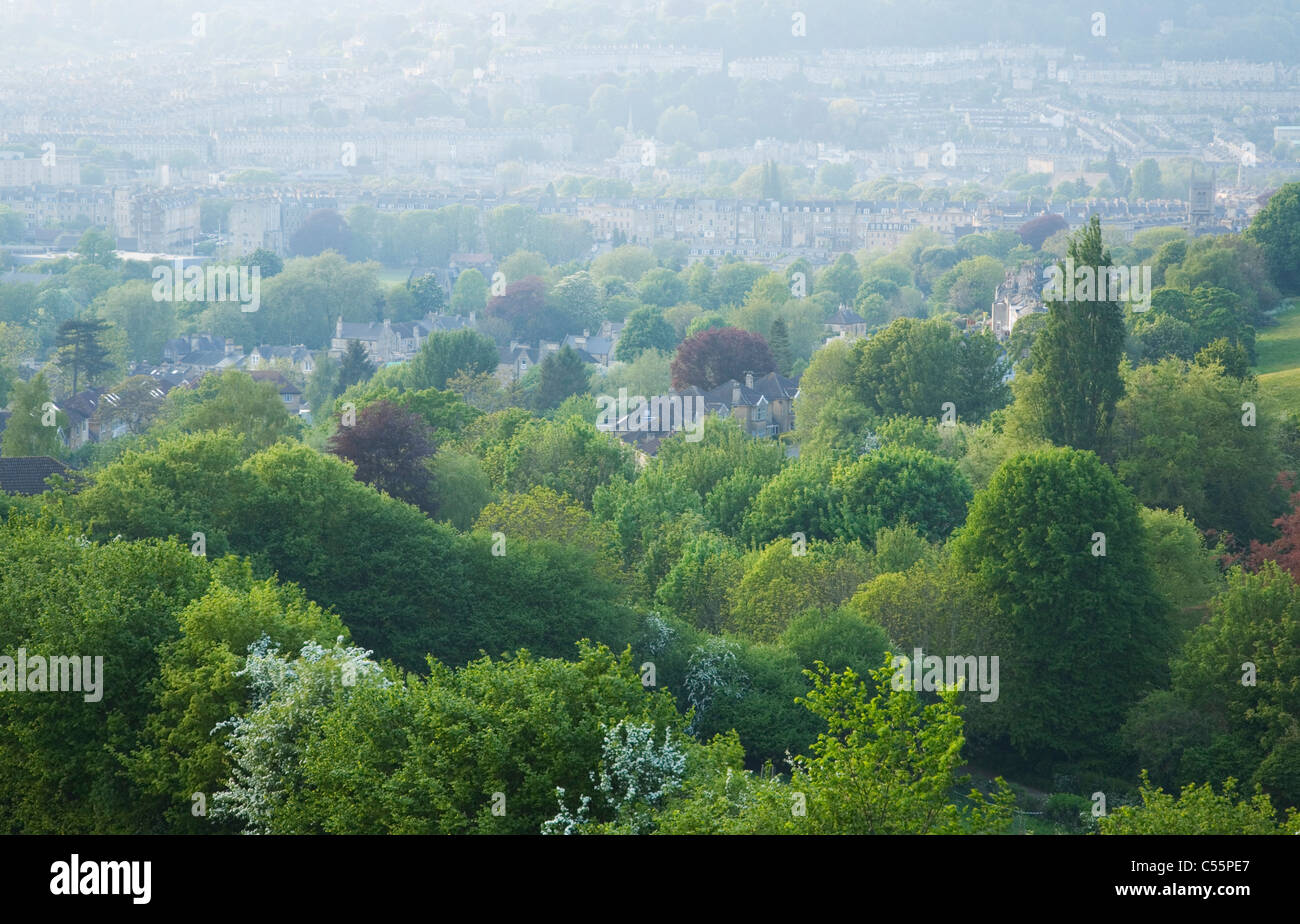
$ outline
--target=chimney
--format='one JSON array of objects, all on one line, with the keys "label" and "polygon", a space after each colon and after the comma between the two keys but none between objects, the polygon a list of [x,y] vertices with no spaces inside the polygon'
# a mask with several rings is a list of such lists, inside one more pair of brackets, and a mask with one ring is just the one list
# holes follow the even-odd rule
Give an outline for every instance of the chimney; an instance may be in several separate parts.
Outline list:
[{"label": "chimney", "polygon": [[476,327],[476,312],[472,310],[469,314],[469,323],[471,327]]},{"label": "chimney", "polygon": [[225,344],[224,353],[227,357],[233,355],[235,351],[235,346],[232,338],[225,338]]},{"label": "chimney", "polygon": [[732,394],[732,405],[736,406],[740,404],[742,399],[741,396],[741,389],[738,384],[733,387]]},{"label": "chimney", "polygon": [[751,390],[754,386],[754,378],[752,372],[745,372],[745,387]]}]

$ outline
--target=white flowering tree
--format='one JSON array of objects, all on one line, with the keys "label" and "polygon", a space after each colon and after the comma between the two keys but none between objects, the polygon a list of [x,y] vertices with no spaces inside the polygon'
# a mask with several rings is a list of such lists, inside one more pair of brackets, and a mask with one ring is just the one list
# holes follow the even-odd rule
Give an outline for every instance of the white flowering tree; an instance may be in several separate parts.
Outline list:
[{"label": "white flowering tree", "polygon": [[[654,826],[653,813],[662,807],[667,796],[681,787],[686,771],[687,755],[684,742],[674,740],[671,729],[665,729],[661,742],[656,740],[656,729],[651,722],[638,723],[624,720],[608,730],[603,742],[602,757],[597,772],[592,774],[599,805],[612,813],[614,820],[612,830],[635,834],[648,833]],[[585,794],[581,795],[577,813],[571,812],[565,804],[565,790],[556,787],[560,811],[543,825],[543,834],[569,834],[598,829],[591,816],[593,798]]]},{"label": "white flowering tree", "polygon": [[703,717],[717,697],[738,697],[743,695],[748,679],[740,667],[734,644],[717,637],[710,637],[704,644],[697,647],[688,662],[684,682],[687,700],[694,710],[688,732],[695,734]]},{"label": "white flowering tree", "polygon": [[264,636],[250,646],[247,661],[239,675],[248,676],[253,705],[247,716],[235,717],[219,724],[213,733],[225,731],[234,769],[226,789],[213,795],[213,816],[237,819],[247,833],[273,833],[276,810],[300,781],[300,758],[307,735],[319,727],[321,714],[353,687],[367,683],[387,683],[378,664],[368,658],[370,650],[344,646],[341,636],[329,650],[315,642],[307,642],[292,661],[271,647],[269,638]]}]

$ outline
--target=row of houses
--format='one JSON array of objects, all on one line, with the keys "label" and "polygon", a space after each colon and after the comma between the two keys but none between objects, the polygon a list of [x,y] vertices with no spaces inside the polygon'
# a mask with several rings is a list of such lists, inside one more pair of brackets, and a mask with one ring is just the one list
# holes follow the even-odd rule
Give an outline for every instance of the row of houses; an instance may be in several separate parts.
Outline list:
[{"label": "row of houses", "polygon": [[425,318],[408,322],[395,322],[385,318],[382,322],[347,322],[340,316],[337,320],[334,334],[328,352],[334,358],[342,358],[352,340],[360,342],[371,362],[380,365],[408,360],[414,357],[431,334],[438,332],[451,332],[463,329],[475,330],[478,316],[472,312],[467,316],[427,314]]},{"label": "row of houses", "polygon": [[624,326],[623,322],[604,321],[599,332],[594,335],[585,328],[580,335],[570,334],[558,341],[540,340],[535,346],[512,339],[508,347],[500,347],[496,378],[504,385],[520,381],[531,367],[543,361],[548,355],[558,352],[565,347],[572,349],[584,363],[602,371],[607,371],[615,361],[614,356],[618,341]]},{"label": "row of houses", "polygon": [[[160,402],[174,389],[180,387],[195,387],[202,376],[223,370],[192,371],[182,367],[158,367],[136,366],[130,372],[130,378],[145,377],[151,380],[145,393],[137,390],[126,396],[108,388],[90,387],[57,403],[55,407],[67,417],[67,424],[58,430],[60,438],[69,451],[75,451],[90,443],[106,442],[129,434],[145,413],[143,409],[147,404]],[[269,383],[274,386],[287,411],[292,415],[300,415],[306,411],[301,390],[277,370],[245,370],[255,381]]]},{"label": "row of houses", "polygon": [[775,438],[794,429],[794,402],[799,393],[798,380],[785,377],[774,371],[758,377],[746,372],[742,381],[731,379],[709,390],[692,387],[675,390],[619,417],[612,427],[613,433],[636,450],[642,459],[656,455],[663,438],[704,423],[695,419],[696,414],[736,420],[745,433],[754,438]]},{"label": "row of houses", "polygon": [[[204,375],[235,369],[249,373],[253,379],[274,385],[288,412],[294,415],[309,414],[301,389],[281,372],[286,368],[305,378],[315,370],[318,356],[301,344],[289,346],[259,345],[246,354],[233,340],[204,333],[193,333],[166,341],[159,366],[135,366],[130,375],[151,378],[150,395],[160,401],[175,387],[194,387]],[[775,437],[794,428],[793,402],[798,393],[798,381],[773,372],[757,378],[748,373],[742,381],[731,380],[711,390],[687,389],[669,395],[696,407],[701,400],[707,413],[738,419],[746,432],[755,437]],[[476,317],[429,315],[417,321],[354,323],[338,318],[328,354],[340,358],[353,340],[359,342],[376,365],[409,361],[433,332],[476,328]],[[585,363],[602,372],[616,365],[615,353],[624,324],[605,320],[597,334],[588,330],[554,341],[542,340],[533,345],[515,340],[499,349],[496,377],[505,386],[520,381],[534,365],[567,346]],[[59,431],[64,443],[72,452],[89,443],[108,441],[132,432],[132,414],[121,414],[123,397],[105,388],[87,388],[59,403],[69,423]],[[867,321],[843,304],[826,323],[828,337],[852,340],[866,335]],[[651,425],[648,431],[624,434],[641,451],[653,455],[660,436]]]}]

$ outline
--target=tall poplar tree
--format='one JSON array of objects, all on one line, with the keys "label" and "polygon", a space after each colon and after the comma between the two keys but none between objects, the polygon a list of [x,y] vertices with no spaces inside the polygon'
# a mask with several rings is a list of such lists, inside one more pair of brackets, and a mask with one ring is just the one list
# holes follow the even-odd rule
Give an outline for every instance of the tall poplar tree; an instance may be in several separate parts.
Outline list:
[{"label": "tall poplar tree", "polygon": [[[1023,418],[1030,430],[1056,444],[1083,450],[1101,451],[1106,442],[1117,404],[1124,391],[1119,367],[1126,335],[1122,305],[1116,300],[1101,300],[1099,285],[1091,287],[1092,298],[1080,298],[1088,293],[1076,282],[1071,300],[1065,301],[1063,292],[1048,302],[1048,315],[1043,330],[1034,342],[1031,353],[1033,371],[1016,397],[1022,399]],[[1099,217],[1093,214],[1089,225],[1074,236],[1067,249],[1078,281],[1086,268],[1096,280],[1104,278],[1111,261],[1109,252],[1103,247]],[[1066,266],[1061,266],[1063,285]]]}]

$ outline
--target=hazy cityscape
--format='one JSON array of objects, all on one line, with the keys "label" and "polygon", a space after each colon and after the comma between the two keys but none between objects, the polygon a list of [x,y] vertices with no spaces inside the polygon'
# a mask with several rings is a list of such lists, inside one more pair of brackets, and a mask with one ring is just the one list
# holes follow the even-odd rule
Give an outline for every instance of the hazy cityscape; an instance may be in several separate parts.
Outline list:
[{"label": "hazy cityscape", "polygon": [[[1300,834],[1300,9],[1273,0],[1095,9],[1063,0],[736,2],[520,0],[476,7],[415,0],[191,6],[168,0],[0,0],[0,831],[10,834],[957,834],[1066,836]],[[1246,867],[1206,867],[1169,893],[1163,865],[1131,857],[1091,873],[1107,895],[1251,895]],[[122,875],[60,853],[49,893],[150,896],[149,862]]]}]

